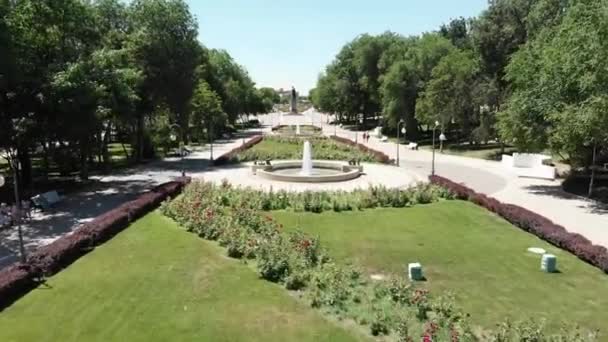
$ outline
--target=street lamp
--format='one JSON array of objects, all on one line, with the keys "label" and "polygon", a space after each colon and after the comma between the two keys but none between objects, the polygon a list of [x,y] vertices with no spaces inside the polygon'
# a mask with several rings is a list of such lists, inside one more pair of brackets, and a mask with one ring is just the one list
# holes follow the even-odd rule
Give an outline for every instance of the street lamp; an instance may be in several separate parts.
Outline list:
[{"label": "street lamp", "polygon": [[[25,263],[27,258],[23,240],[23,234],[20,222],[21,216],[21,203],[19,195],[18,182],[18,176],[19,162],[15,158],[11,158],[11,165],[13,172],[13,180],[14,188],[15,204],[14,209],[11,214],[12,214],[13,223],[15,223],[17,227],[19,243],[21,262]],[[0,176],[0,188],[6,183],[4,177]]]},{"label": "street lamp", "polygon": [[[181,138],[182,141],[179,141],[179,148],[178,148],[180,156],[181,172],[181,176],[185,178],[185,171],[183,147],[182,145],[185,144]],[[181,127],[178,123],[174,123],[170,125],[170,129],[171,128],[177,127],[178,131],[178,133],[181,137]],[[175,141],[179,139],[174,135],[171,135],[172,140]]]},{"label": "street lamp", "polygon": [[[400,138],[399,133],[401,132],[405,137],[406,129],[407,128],[401,126],[405,124],[406,123],[402,120],[401,119],[398,123],[397,128],[397,144],[396,142],[397,152],[396,164],[399,168],[400,164],[399,150],[400,148]],[[401,127],[401,131],[399,128]]]},{"label": "street lamp", "polygon": [[435,175],[435,133],[438,126],[439,126],[439,122],[437,121],[435,121],[433,129],[432,144],[432,166],[431,175]]}]

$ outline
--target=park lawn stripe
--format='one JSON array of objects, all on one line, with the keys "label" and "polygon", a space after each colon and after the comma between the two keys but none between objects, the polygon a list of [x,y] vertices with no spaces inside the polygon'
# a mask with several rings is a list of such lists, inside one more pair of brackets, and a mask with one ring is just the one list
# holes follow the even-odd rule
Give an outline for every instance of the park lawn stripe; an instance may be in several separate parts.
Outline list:
[{"label": "park lawn stripe", "polygon": [[[579,323],[583,327],[592,329],[603,328],[608,320],[608,276],[594,267],[530,234],[523,232],[497,216],[471,203],[460,201],[443,201],[438,203],[401,209],[385,208],[353,212],[326,212],[319,214],[278,211],[271,214],[290,231],[298,229],[320,237],[322,243],[337,260],[362,267],[367,273],[394,274],[405,278],[407,262],[421,262],[428,281],[421,284],[437,295],[450,291],[456,295],[457,301],[466,311],[472,314],[472,321],[488,328],[507,317],[517,319],[529,317],[546,318],[551,327],[557,327],[562,322]],[[558,267],[562,273],[548,274],[540,271],[540,256],[526,252],[527,247],[541,247],[558,257]]]},{"label": "park lawn stripe", "polygon": [[250,268],[238,261],[225,257],[223,249],[177,227],[175,223],[155,212],[146,216],[108,242],[56,275],[48,279],[47,284],[39,287],[0,313],[0,341],[193,341],[359,341],[365,338],[323,318],[319,313],[294,299],[280,286],[261,280]]}]

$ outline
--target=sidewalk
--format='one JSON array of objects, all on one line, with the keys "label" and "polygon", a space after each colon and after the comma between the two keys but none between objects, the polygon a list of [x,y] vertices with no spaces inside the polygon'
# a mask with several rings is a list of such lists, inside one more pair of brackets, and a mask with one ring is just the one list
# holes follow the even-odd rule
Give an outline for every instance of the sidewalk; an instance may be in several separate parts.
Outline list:
[{"label": "sidewalk", "polygon": [[[503,169],[499,162],[435,153],[436,174],[441,175],[466,185],[477,191],[490,195],[503,202],[519,205],[542,215],[563,226],[569,231],[581,234],[596,244],[608,247],[608,206],[573,195],[569,194],[562,190],[560,181],[554,181],[525,178],[520,178]],[[405,145],[399,145],[400,166],[426,177],[431,173],[432,152],[423,150],[408,150]],[[290,117],[290,121],[298,121],[302,124],[314,123],[322,126],[325,135],[332,135],[336,132],[340,136],[355,140],[355,132],[347,130],[327,124],[327,115],[308,112],[298,119]],[[390,142],[382,142],[372,137],[369,142],[363,142],[362,132],[356,132],[358,142],[385,153],[392,158],[396,158],[397,152],[397,144]],[[286,124],[295,124],[295,122],[286,122]]]},{"label": "sidewalk", "polygon": [[[184,159],[183,165],[180,158],[169,158],[128,169],[109,175],[95,176],[90,179],[98,181],[93,185],[72,194],[54,208],[44,213],[38,212],[34,213],[29,223],[22,225],[26,251],[30,252],[41,246],[51,243],[61,236],[69,233],[80,224],[84,223],[105,212],[127,201],[134,199],[141,193],[159,184],[170,181],[175,178],[180,176],[182,167],[184,167],[188,176],[201,177],[209,165],[210,151],[206,145],[205,150],[194,152]],[[0,269],[18,260],[18,253],[19,249],[17,228],[12,228],[0,231]],[[215,158],[243,143],[243,139],[247,139],[256,134],[262,133],[264,129],[258,129],[244,132],[228,140],[217,140],[213,146],[213,154]]]}]

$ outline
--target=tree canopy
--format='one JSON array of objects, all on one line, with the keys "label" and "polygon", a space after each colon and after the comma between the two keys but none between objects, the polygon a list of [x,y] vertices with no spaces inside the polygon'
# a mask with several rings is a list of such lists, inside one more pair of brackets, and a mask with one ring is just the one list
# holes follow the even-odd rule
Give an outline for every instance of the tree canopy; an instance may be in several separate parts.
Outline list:
[{"label": "tree canopy", "polygon": [[267,89],[258,90],[246,71],[225,51],[208,49],[198,41],[199,32],[196,21],[184,0],[138,0],[127,2],[115,0],[0,0],[0,125],[0,150],[7,152],[10,163],[19,160],[22,167],[21,182],[27,185],[31,180],[31,153],[41,150],[45,166],[52,162],[67,172],[78,169],[82,178],[87,178],[89,166],[97,156],[100,163],[108,164],[108,145],[115,141],[133,144],[133,159],[150,158],[154,153],[155,132],[166,132],[169,127],[179,127],[178,135],[185,141],[205,139],[198,128],[212,121],[217,134],[245,115],[268,112],[277,100],[276,94]]}]

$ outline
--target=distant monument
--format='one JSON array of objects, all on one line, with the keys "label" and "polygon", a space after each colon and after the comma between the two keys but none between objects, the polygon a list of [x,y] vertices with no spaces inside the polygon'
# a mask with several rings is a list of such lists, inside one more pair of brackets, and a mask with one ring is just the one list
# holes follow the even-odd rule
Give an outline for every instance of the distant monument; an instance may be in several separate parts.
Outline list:
[{"label": "distant monument", "polygon": [[293,114],[297,114],[297,93],[294,87],[292,86],[291,96],[290,107],[290,112]]}]

